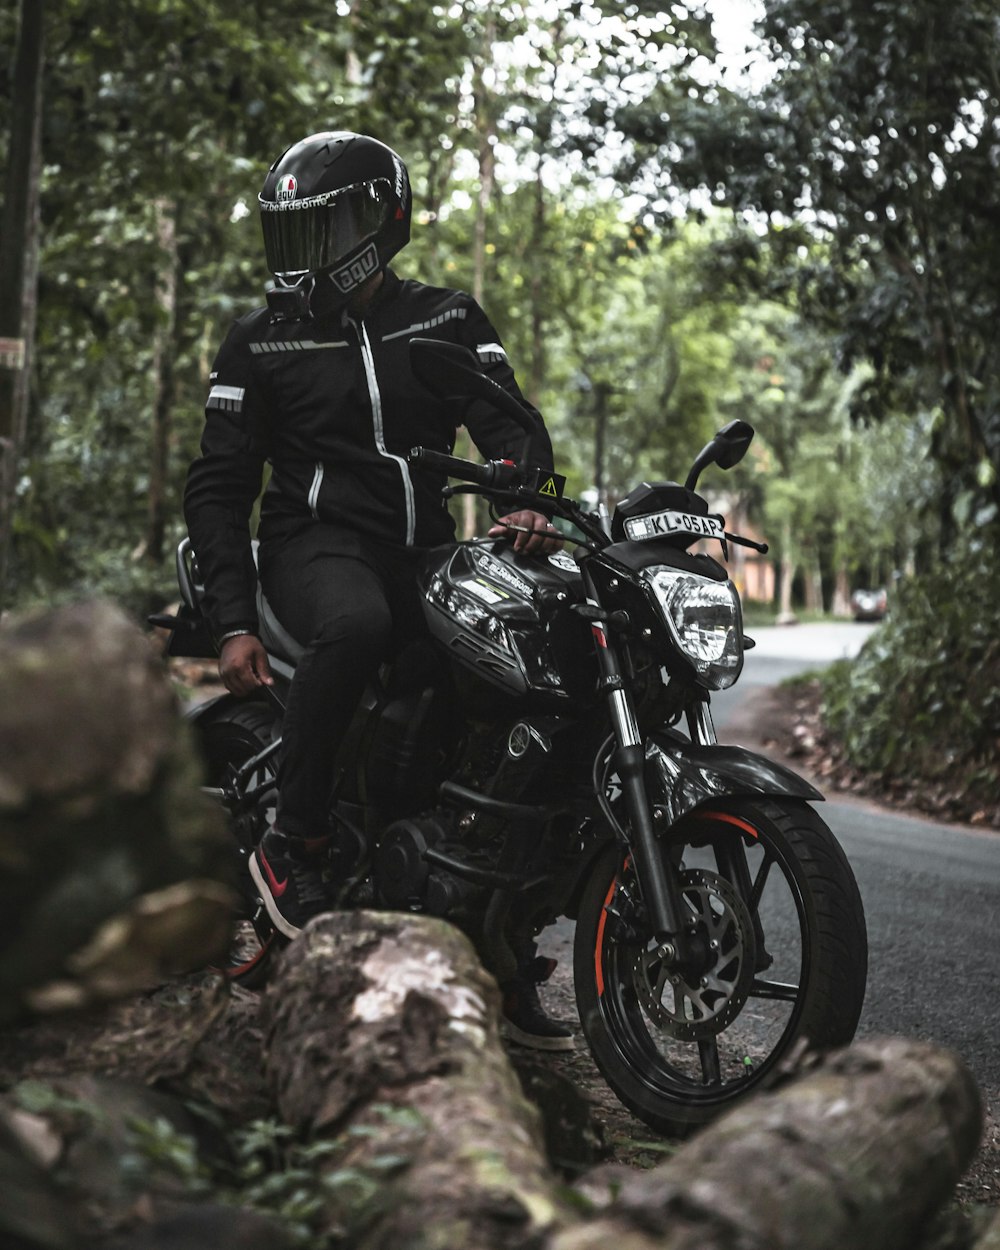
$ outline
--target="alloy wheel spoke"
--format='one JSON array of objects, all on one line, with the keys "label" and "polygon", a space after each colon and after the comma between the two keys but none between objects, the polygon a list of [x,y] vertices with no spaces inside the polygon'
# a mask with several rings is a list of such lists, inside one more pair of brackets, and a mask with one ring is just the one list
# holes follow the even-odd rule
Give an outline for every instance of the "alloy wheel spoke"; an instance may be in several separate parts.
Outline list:
[{"label": "alloy wheel spoke", "polygon": [[703,1077],[704,1085],[717,1085],[722,1083],[721,1066],[717,1040],[713,1037],[698,1040],[698,1047]]},{"label": "alloy wheel spoke", "polygon": [[746,901],[751,914],[756,915],[771,867],[775,860],[771,855],[767,854],[761,864],[751,890],[750,896]]},{"label": "alloy wheel spoke", "polygon": [[798,998],[800,987],[794,984],[771,981],[755,977],[749,992],[749,996],[755,998],[783,1001],[794,1003]]}]

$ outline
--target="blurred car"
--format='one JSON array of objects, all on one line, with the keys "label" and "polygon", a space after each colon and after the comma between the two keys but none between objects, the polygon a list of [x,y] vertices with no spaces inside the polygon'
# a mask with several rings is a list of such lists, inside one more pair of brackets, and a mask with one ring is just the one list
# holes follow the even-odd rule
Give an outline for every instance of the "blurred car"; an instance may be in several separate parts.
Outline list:
[{"label": "blurred car", "polygon": [[883,619],[889,606],[886,588],[877,589],[858,589],[853,592],[850,602],[853,616],[856,621],[879,621]]}]

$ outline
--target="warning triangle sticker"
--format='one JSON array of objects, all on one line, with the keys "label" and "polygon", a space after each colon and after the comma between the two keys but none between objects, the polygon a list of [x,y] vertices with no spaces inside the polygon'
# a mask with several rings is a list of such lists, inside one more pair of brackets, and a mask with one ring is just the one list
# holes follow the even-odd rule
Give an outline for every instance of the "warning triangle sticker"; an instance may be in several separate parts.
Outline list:
[{"label": "warning triangle sticker", "polygon": [[538,494],[555,498],[559,497],[558,491],[554,480],[551,476],[540,488]]}]

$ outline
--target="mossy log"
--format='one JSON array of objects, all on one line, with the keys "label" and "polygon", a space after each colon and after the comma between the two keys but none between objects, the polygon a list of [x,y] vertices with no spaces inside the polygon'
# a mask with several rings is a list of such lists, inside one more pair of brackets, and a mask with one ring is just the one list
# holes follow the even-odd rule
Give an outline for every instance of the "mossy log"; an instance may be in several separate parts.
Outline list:
[{"label": "mossy log", "polygon": [[498,990],[465,937],[446,923],[422,917],[362,912],[318,918],[286,951],[265,1003],[267,1067],[281,1118],[307,1132],[335,1137],[342,1145],[329,1164],[330,1227],[364,1250],[470,1247],[485,1250],[539,1245],[547,1234],[573,1220],[545,1159],[540,1114],[526,1099],[500,1042]]},{"label": "mossy log", "polygon": [[613,1243],[621,1250],[806,1250],[913,1250],[950,1196],[978,1146],[982,1128],[981,1096],[969,1071],[958,1056],[934,1046],[900,1038],[866,1041],[828,1057],[818,1068],[771,1092],[749,1100],[708,1128],[657,1170],[626,1176],[613,1203],[600,1218],[554,1238],[550,1250],[591,1250]]}]

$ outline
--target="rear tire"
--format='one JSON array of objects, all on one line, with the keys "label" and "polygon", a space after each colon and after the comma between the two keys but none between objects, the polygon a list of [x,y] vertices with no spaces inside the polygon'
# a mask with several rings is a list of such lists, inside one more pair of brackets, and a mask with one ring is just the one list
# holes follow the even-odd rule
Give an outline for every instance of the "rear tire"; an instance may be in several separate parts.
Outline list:
[{"label": "rear tire", "polygon": [[278,727],[273,711],[259,704],[246,703],[226,706],[205,722],[197,725],[208,770],[208,784],[212,789],[222,791],[237,854],[237,883],[242,902],[241,916],[227,962],[220,968],[229,981],[254,990],[265,983],[275,955],[286,943],[270,922],[248,870],[248,862],[268,825],[269,811],[274,801],[274,757],[248,780],[246,789],[260,788],[260,797],[251,804],[242,803],[232,782],[244,764],[277,739]]},{"label": "rear tire", "polygon": [[845,855],[828,827],[812,808],[796,799],[718,803],[689,815],[664,842],[664,852],[683,866],[682,891],[689,919],[704,937],[704,964],[697,974],[680,973],[658,958],[630,861],[617,846],[600,855],[583,893],[576,926],[574,974],[582,1027],[597,1065],[620,1100],[654,1130],[684,1136],[768,1082],[801,1038],[818,1051],[847,1044],[853,1038],[863,1005],[867,971],[867,939],[860,893]]}]

